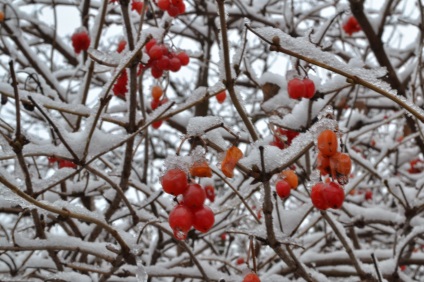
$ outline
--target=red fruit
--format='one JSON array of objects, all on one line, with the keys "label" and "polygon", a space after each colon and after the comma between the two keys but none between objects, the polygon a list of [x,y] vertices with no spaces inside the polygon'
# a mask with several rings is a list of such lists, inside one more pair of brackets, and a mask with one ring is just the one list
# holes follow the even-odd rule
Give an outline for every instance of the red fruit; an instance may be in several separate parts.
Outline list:
[{"label": "red fruit", "polygon": [[283,199],[287,198],[290,194],[291,188],[290,184],[286,181],[284,180],[279,180],[276,184],[276,191],[278,195],[281,199]]},{"label": "red fruit", "polygon": [[373,194],[371,190],[367,190],[365,193],[365,199],[368,200],[372,200],[373,196]]},{"label": "red fruit", "polygon": [[308,78],[304,78],[303,81],[305,87],[305,91],[304,98],[310,99],[314,96],[316,91],[314,82],[310,79]]},{"label": "red fruit", "polygon": [[191,228],[193,225],[194,217],[193,213],[189,208],[184,205],[178,205],[170,212],[168,221],[171,228],[173,229],[175,238],[177,239],[182,240],[186,239],[187,233]]},{"label": "red fruit", "polygon": [[423,163],[424,163],[421,159],[417,158],[418,159],[411,160],[410,163],[410,169],[409,167],[408,172],[412,174],[421,173],[423,170]]},{"label": "red fruit", "polygon": [[82,51],[86,51],[89,48],[90,44],[90,38],[86,30],[81,30],[83,31],[78,31],[73,34],[71,38],[72,44],[73,47],[76,54],[78,54]]},{"label": "red fruit", "polygon": [[206,198],[206,194],[203,188],[198,184],[194,183],[190,183],[187,188],[183,195],[183,198],[184,204],[188,207],[192,209],[196,209],[202,207],[204,203]]},{"label": "red fruit", "polygon": [[158,78],[162,77],[163,73],[163,70],[153,67],[151,69],[151,73],[154,78],[158,79]]},{"label": "red fruit", "polygon": [[212,210],[208,207],[207,206],[203,206],[193,211],[194,215],[193,226],[196,230],[200,232],[205,233],[211,229],[214,223],[214,214]]},{"label": "red fruit", "polygon": [[176,56],[180,61],[181,65],[184,66],[188,65],[190,60],[189,56],[184,52],[183,51],[178,53],[177,52]]},{"label": "red fruit", "polygon": [[234,146],[233,146],[228,149],[225,157],[221,164],[221,169],[224,175],[230,178],[234,177],[234,169],[237,163],[243,156],[243,155],[242,151],[238,148]]},{"label": "red fruit", "polygon": [[252,272],[252,273],[247,274],[244,278],[242,282],[259,282],[261,281],[257,275],[258,274],[256,274]]},{"label": "red fruit", "polygon": [[158,0],[157,2],[157,6],[162,10],[164,11],[169,9],[170,4],[169,0]]},{"label": "red fruit", "polygon": [[169,57],[165,56],[162,56],[161,58],[156,61],[156,66],[158,69],[165,70],[170,70],[170,61]]},{"label": "red fruit", "polygon": [[71,161],[67,160],[58,160],[58,165],[59,169],[68,167],[69,168],[77,168],[77,165]]},{"label": "red fruit", "polygon": [[209,185],[208,185],[204,187],[207,199],[209,199],[210,202],[214,202],[215,196],[215,190],[213,186]]},{"label": "red fruit", "polygon": [[163,55],[164,54],[163,49],[161,45],[154,45],[149,49],[148,54],[150,58],[150,60],[155,60],[160,59]]},{"label": "red fruit", "polygon": [[169,70],[173,72],[175,72],[179,71],[181,67],[181,63],[179,59],[176,57],[174,57],[170,59],[169,64]]},{"label": "red fruit", "polygon": [[243,257],[239,257],[236,261],[237,266],[238,265],[242,265],[241,264],[245,263],[245,261]]},{"label": "red fruit", "polygon": [[184,3],[182,1],[181,4],[177,5],[179,14],[181,14],[185,13],[186,8]]},{"label": "red fruit", "polygon": [[305,86],[303,81],[297,78],[294,78],[288,82],[287,89],[289,97],[293,99],[299,99],[305,96]]},{"label": "red fruit", "polygon": [[155,46],[157,42],[156,41],[154,38],[152,39],[151,39],[147,42],[145,46],[146,52],[147,53],[149,53],[150,49],[154,46]]},{"label": "red fruit", "polygon": [[152,94],[152,98],[155,100],[160,100],[161,96],[162,98],[163,92],[162,87],[158,85],[154,85],[152,88],[151,92]]},{"label": "red fruit", "polygon": [[121,40],[118,44],[117,48],[117,52],[120,53],[125,49],[126,45],[127,44],[125,40]]},{"label": "red fruit", "polygon": [[226,240],[227,236],[227,234],[226,233],[222,233],[220,236],[221,240],[224,241]]},{"label": "red fruit", "polygon": [[310,194],[313,205],[318,209],[323,210],[325,210],[329,208],[329,206],[324,196],[324,192],[326,185],[325,183],[319,182],[312,187],[311,194]]},{"label": "red fruit", "polygon": [[180,14],[178,6],[171,4],[170,4],[167,10],[168,14],[172,17],[175,17],[179,15]]},{"label": "red fruit", "polygon": [[159,107],[160,103],[160,100],[153,99],[151,102],[151,109],[154,110]]},{"label": "red fruit", "polygon": [[328,157],[332,156],[337,152],[338,144],[337,135],[331,130],[325,130],[318,135],[317,145],[319,150],[324,156]]},{"label": "red fruit", "polygon": [[48,157],[48,162],[49,164],[53,164],[59,160],[55,157]]},{"label": "red fruit", "polygon": [[134,10],[139,14],[141,14],[143,7],[143,2],[139,1],[135,1],[133,0],[131,5],[131,9],[132,11]]},{"label": "red fruit", "polygon": [[188,186],[187,176],[185,172],[180,169],[176,168],[178,169],[171,169],[167,171],[164,175],[161,180],[161,182],[163,189],[166,193],[171,194],[175,196],[182,194],[187,190]]},{"label": "red fruit", "polygon": [[334,182],[329,182],[331,183],[326,184],[324,189],[323,192],[323,197],[325,201],[326,201],[329,208],[338,209],[340,209],[344,201],[345,195],[344,196],[344,191],[341,186]]},{"label": "red fruit", "polygon": [[361,27],[358,22],[354,16],[351,16],[345,23],[343,26],[343,29],[347,34],[351,36],[353,33],[361,31]]},{"label": "red fruit", "polygon": [[226,96],[226,91],[224,90],[222,91],[216,95],[216,100],[217,98],[218,103],[222,104],[226,99],[227,95]]},{"label": "red fruit", "polygon": [[351,159],[349,155],[345,153],[340,153],[338,154],[337,155],[337,162],[336,171],[338,174],[345,175],[349,175],[352,167]]},{"label": "red fruit", "polygon": [[153,123],[151,124],[154,129],[159,129],[161,126],[163,122],[163,121],[160,120],[160,121],[151,122]]},{"label": "red fruit", "polygon": [[115,96],[121,97],[124,98],[126,93],[128,92],[127,84],[128,82],[128,77],[126,69],[124,69],[118,77],[112,89],[113,92]]}]

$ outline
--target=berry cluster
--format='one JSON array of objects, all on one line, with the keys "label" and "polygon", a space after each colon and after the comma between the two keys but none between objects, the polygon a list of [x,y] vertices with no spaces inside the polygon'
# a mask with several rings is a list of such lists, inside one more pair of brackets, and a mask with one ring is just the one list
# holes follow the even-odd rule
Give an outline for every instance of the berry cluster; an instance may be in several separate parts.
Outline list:
[{"label": "berry cluster", "polygon": [[76,54],[78,54],[82,51],[86,51],[89,48],[90,44],[90,38],[86,29],[84,28],[78,28],[71,37],[72,45]]},{"label": "berry cluster", "polygon": [[351,160],[348,154],[339,152],[338,147],[337,135],[333,131],[329,130],[325,130],[318,135],[317,145],[319,152],[317,158],[317,168],[320,172],[322,176],[331,174],[332,178],[337,180],[338,183],[342,185],[346,184],[352,167]]},{"label": "berry cluster", "polygon": [[219,104],[222,104],[226,99],[227,95],[225,90],[222,91],[215,96]]},{"label": "berry cluster", "polygon": [[354,33],[361,31],[361,27],[358,22],[356,18],[354,16],[350,16],[347,21],[344,23],[343,28],[344,32],[350,36]]},{"label": "berry cluster", "polygon": [[155,39],[151,39],[146,44],[145,48],[146,52],[149,56],[149,60],[146,67],[151,67],[151,73],[154,78],[160,78],[163,74],[164,71],[169,71],[176,72],[180,70],[181,66],[185,66],[189,64],[189,58],[187,54],[183,51],[177,53],[175,52],[171,52],[166,45],[162,44],[158,44]]},{"label": "berry cluster", "polygon": [[292,189],[296,189],[298,185],[298,178],[296,174],[293,170],[286,170],[282,172],[281,173],[276,183],[276,191],[279,197],[282,199],[289,197],[291,190]]},{"label": "berry cluster", "polygon": [[221,164],[221,169],[224,175],[230,178],[234,177],[234,169],[237,163],[243,156],[243,154],[241,150],[235,146],[231,146],[227,151],[225,156]]},{"label": "berry cluster", "polygon": [[[346,184],[351,170],[351,160],[348,154],[339,152],[338,149],[338,142],[336,133],[331,130],[324,130],[319,135],[317,141],[317,147],[319,151],[317,158],[317,168],[323,176],[331,174],[333,181],[327,178],[327,182],[319,182],[312,187],[311,196],[312,202],[317,209],[324,210],[330,208],[339,209],[342,205],[345,197],[342,185]],[[334,180],[337,180],[337,184]]]},{"label": "berry cluster", "polygon": [[331,181],[327,183],[321,182],[317,183],[313,186],[310,194],[313,205],[317,208],[321,210],[325,210],[329,208],[340,209],[343,203],[345,197],[343,188],[335,182]]},{"label": "berry cluster", "polygon": [[278,128],[274,134],[274,140],[269,144],[275,146],[276,146],[281,149],[284,149],[291,145],[293,139],[299,135],[299,132],[298,132],[291,130],[287,130],[280,128]]},{"label": "berry cluster", "polygon": [[69,168],[77,168],[77,166],[74,162],[67,160],[55,157],[48,157],[48,161],[50,165],[52,165],[57,162],[58,164],[59,169],[68,167]]},{"label": "berry cluster", "polygon": [[289,81],[287,85],[287,89],[289,97],[292,99],[299,99],[303,98],[310,99],[314,96],[316,91],[314,82],[310,79],[306,77],[302,79],[302,80],[298,78],[294,78]]},{"label": "berry cluster", "polygon": [[176,17],[181,14],[185,13],[186,8],[184,3],[183,0],[157,0],[157,5],[161,10],[166,11],[167,11],[170,16],[172,17]]},{"label": "berry cluster", "polygon": [[192,182],[188,182],[186,173],[182,169],[175,168],[167,171],[162,178],[161,183],[164,191],[167,193],[175,196],[182,195],[182,201],[176,206],[174,208],[169,215],[169,224],[173,231],[176,239],[181,240],[185,240],[189,231],[193,227],[200,232],[205,233],[211,229],[215,221],[213,211],[208,206],[204,205],[207,195],[207,194],[200,184]]}]

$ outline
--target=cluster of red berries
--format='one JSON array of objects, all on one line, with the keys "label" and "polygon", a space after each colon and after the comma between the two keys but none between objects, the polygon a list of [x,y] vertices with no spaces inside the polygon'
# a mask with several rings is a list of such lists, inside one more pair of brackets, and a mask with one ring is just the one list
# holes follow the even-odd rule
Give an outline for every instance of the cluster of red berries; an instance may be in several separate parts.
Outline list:
[{"label": "cluster of red berries", "polygon": [[354,16],[350,16],[346,22],[344,23],[343,28],[344,32],[350,36],[354,33],[361,31],[361,27],[358,22],[356,18]]},{"label": "cluster of red berries", "polygon": [[282,199],[289,197],[291,190],[292,189],[296,189],[298,185],[298,178],[295,172],[294,171],[289,169],[284,171],[280,174],[276,183],[276,191],[279,197]]},{"label": "cluster of red berries", "polygon": [[205,233],[211,229],[215,221],[213,211],[208,206],[204,205],[207,195],[202,186],[194,182],[189,182],[187,179],[187,175],[182,169],[175,168],[167,171],[162,178],[161,183],[164,191],[167,193],[175,196],[182,195],[182,201],[169,213],[169,224],[173,231],[176,239],[181,240],[185,240],[189,231],[193,227],[200,232]]},{"label": "cluster of red berries", "polygon": [[227,95],[225,90],[224,90],[220,92],[215,96],[219,104],[222,104],[226,99]]},{"label": "cluster of red berries", "polygon": [[48,157],[48,162],[51,166],[52,165],[57,162],[58,164],[59,169],[68,167],[69,168],[77,168],[77,166],[74,162],[67,160],[55,157]]},{"label": "cluster of red berries", "polygon": [[76,54],[78,54],[82,51],[86,51],[89,48],[90,44],[90,38],[86,29],[84,28],[78,28],[71,37],[72,45]]},{"label": "cluster of red berries", "polygon": [[269,144],[275,146],[276,146],[281,149],[284,149],[291,145],[293,139],[299,135],[299,132],[298,132],[291,130],[287,130],[280,128],[278,128],[274,134],[274,140]]},{"label": "cluster of red berries", "polygon": [[163,74],[164,71],[169,71],[176,72],[180,70],[181,66],[185,66],[189,64],[189,56],[183,51],[177,53],[169,51],[168,47],[164,44],[158,44],[155,39],[151,39],[146,44],[145,48],[146,52],[149,56],[149,60],[146,67],[151,67],[151,73],[154,78],[160,78]]},{"label": "cluster of red berries", "polygon": [[157,5],[161,10],[165,11],[169,12],[168,13],[171,17],[175,17],[181,14],[185,13],[186,8],[184,3],[183,0],[157,0]]},{"label": "cluster of red berries", "polygon": [[291,79],[288,83],[287,88],[288,94],[291,99],[299,99],[303,98],[310,99],[314,96],[316,91],[314,82],[310,79],[306,77],[302,79],[296,78]]},{"label": "cluster of red berries", "polygon": [[317,147],[319,151],[317,158],[317,168],[320,172],[322,177],[331,173],[332,180],[337,180],[338,183],[330,181],[328,177],[326,182],[319,182],[312,187],[311,196],[312,202],[317,209],[324,210],[330,208],[339,209],[342,205],[345,197],[342,185],[346,184],[352,167],[351,160],[348,154],[339,152],[338,149],[338,142],[336,133],[331,130],[324,130],[319,135],[317,141]]}]

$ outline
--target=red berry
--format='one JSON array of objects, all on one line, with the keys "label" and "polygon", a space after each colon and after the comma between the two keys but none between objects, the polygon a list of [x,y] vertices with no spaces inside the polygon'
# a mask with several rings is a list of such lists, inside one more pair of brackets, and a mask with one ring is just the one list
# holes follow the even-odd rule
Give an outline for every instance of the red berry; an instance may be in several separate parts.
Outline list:
[{"label": "red berry", "polygon": [[303,81],[298,78],[294,78],[288,82],[287,89],[289,97],[293,99],[299,99],[305,96],[305,86],[303,82]]},{"label": "red berry", "polygon": [[227,234],[226,233],[222,233],[220,236],[221,240],[224,241],[226,240],[227,236]]},{"label": "red berry", "polygon": [[260,282],[260,280],[258,276],[256,275],[258,274],[256,274],[252,272],[252,273],[247,274],[244,278],[242,282]]},{"label": "red berry", "polygon": [[210,202],[214,202],[215,196],[215,190],[213,186],[209,185],[208,185],[204,187],[207,199],[209,199]]},{"label": "red berry", "polygon": [[53,164],[59,160],[55,157],[48,157],[48,162],[49,164]]},{"label": "red berry", "polygon": [[90,44],[90,38],[86,30],[81,30],[83,31],[78,31],[73,34],[71,38],[72,44],[73,47],[76,54],[78,54],[82,51],[86,51],[89,48]]},{"label": "red berry", "polygon": [[175,17],[179,15],[179,10],[178,6],[174,5],[175,4],[170,4],[167,10],[168,14],[172,17]]},{"label": "red berry", "polygon": [[183,195],[183,198],[184,204],[188,207],[192,209],[196,209],[202,207],[204,203],[206,198],[206,194],[203,188],[198,184],[194,183],[190,183],[187,188]]},{"label": "red berry", "polygon": [[351,36],[353,33],[358,32],[361,30],[361,27],[358,22],[354,16],[351,16],[345,23],[343,26],[343,29],[347,34]]},{"label": "red berry", "polygon": [[161,58],[156,61],[156,66],[158,69],[165,70],[170,70],[170,61],[169,57],[165,56],[162,56]]},{"label": "red berry", "polygon": [[325,187],[323,191],[323,197],[325,201],[326,201],[329,208],[338,209],[340,209],[344,201],[345,195],[344,196],[344,191],[341,186],[334,182],[329,182],[331,183],[325,184]]},{"label": "red berry", "polygon": [[115,96],[121,97],[125,97],[125,95],[128,91],[127,85],[128,81],[128,77],[126,69],[124,69],[118,77],[112,89],[113,92]]},{"label": "red berry", "polygon": [[239,265],[243,264],[245,261],[243,257],[239,257],[236,261],[236,264]]},{"label": "red berry", "polygon": [[305,91],[304,98],[310,99],[314,96],[316,91],[314,82],[310,79],[308,78],[304,78],[303,81],[305,87]]},{"label": "red berry", "polygon": [[214,214],[212,210],[208,207],[206,206],[202,206],[202,207],[193,211],[194,213],[193,227],[200,232],[205,233],[211,229],[214,223]]},{"label": "red berry", "polygon": [[152,67],[151,69],[151,73],[154,78],[158,79],[158,78],[162,77],[163,73],[163,70],[159,69],[155,67]]},{"label": "red berry", "polygon": [[216,100],[217,98],[218,103],[222,104],[226,99],[226,91],[224,90],[222,91],[216,95]]},{"label": "red berry", "polygon": [[298,186],[298,178],[296,174],[293,170],[289,169],[282,172],[281,171],[281,176],[283,176],[283,179],[288,182],[289,186],[290,184],[291,189],[296,189]]},{"label": "red berry", "polygon": [[328,175],[330,172],[330,158],[324,156],[320,151],[317,156],[317,169],[320,170],[320,174],[324,176],[324,175]]},{"label": "red berry", "polygon": [[365,199],[368,200],[372,200],[373,196],[373,194],[371,190],[367,190],[365,193]]},{"label": "red berry", "polygon": [[179,59],[176,57],[174,57],[170,59],[169,66],[169,70],[173,72],[175,72],[179,71],[181,67],[181,63]]},{"label": "red berry", "polygon": [[153,45],[148,52],[148,54],[151,60],[155,60],[160,59],[163,55],[163,48],[159,45]]},{"label": "red berry", "polygon": [[185,13],[186,7],[184,3],[185,2],[181,2],[181,4],[177,5],[179,14],[183,14]]},{"label": "red berry", "polygon": [[132,11],[134,10],[139,14],[141,14],[143,7],[143,2],[139,1],[137,1],[133,0],[131,5],[131,9]]},{"label": "red berry", "polygon": [[153,99],[151,102],[151,109],[154,110],[159,107],[160,103],[160,100]]},{"label": "red berry", "polygon": [[159,129],[161,126],[163,122],[164,121],[159,120],[161,121],[156,121],[151,124],[154,129]]},{"label": "red berry", "polygon": [[291,188],[290,184],[287,181],[283,180],[279,180],[276,184],[276,191],[279,197],[283,199],[287,198],[290,194]]},{"label": "red berry", "polygon": [[117,48],[117,52],[120,53],[125,49],[126,45],[127,44],[125,40],[121,40],[118,44]]},{"label": "red berry", "polygon": [[325,210],[329,208],[329,206],[324,196],[324,191],[326,186],[324,183],[320,182],[319,182],[312,187],[311,194],[310,194],[313,205],[318,209],[323,210]]},{"label": "red berry", "polygon": [[67,160],[58,160],[58,165],[59,169],[68,167],[69,168],[76,168],[77,166],[76,164],[71,161]]},{"label": "red berry", "polygon": [[184,52],[183,51],[178,53],[177,52],[176,56],[180,61],[181,65],[184,66],[188,65],[190,60],[189,56]]},{"label": "red berry", "polygon": [[192,212],[189,208],[184,205],[178,205],[170,212],[168,221],[171,228],[173,229],[175,238],[177,239],[182,240],[186,239],[187,233],[191,228],[193,226],[194,216]]},{"label": "red berry", "polygon": [[169,0],[158,0],[157,2],[157,6],[162,10],[164,11],[169,9],[170,4]]},{"label": "red berry", "polygon": [[337,135],[331,130],[325,130],[319,134],[317,142],[317,146],[319,150],[323,155],[328,157],[332,156],[337,152],[338,144]]},{"label": "red berry", "polygon": [[187,190],[188,186],[187,176],[185,172],[180,169],[176,168],[178,169],[171,169],[167,171],[164,175],[161,180],[161,182],[163,189],[166,193],[171,194],[175,196],[182,194]]},{"label": "red berry", "polygon": [[145,46],[147,54],[148,52],[149,54],[150,49],[154,46],[156,45],[156,40],[153,38],[151,39],[147,42]]}]

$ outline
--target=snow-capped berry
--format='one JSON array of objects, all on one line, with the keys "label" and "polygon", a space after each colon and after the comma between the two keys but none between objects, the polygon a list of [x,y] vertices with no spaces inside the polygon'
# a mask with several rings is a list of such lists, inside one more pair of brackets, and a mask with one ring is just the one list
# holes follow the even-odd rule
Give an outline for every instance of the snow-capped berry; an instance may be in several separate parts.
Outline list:
[{"label": "snow-capped berry", "polygon": [[182,194],[187,190],[188,186],[187,176],[185,172],[182,170],[177,168],[175,169],[171,169],[167,171],[164,175],[161,180],[161,182],[163,189],[166,193],[171,194],[175,196]]}]

